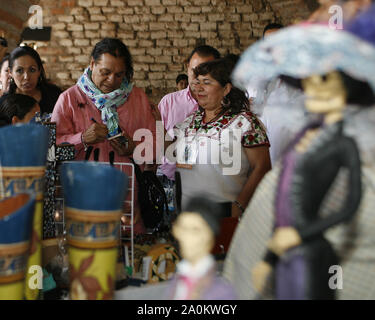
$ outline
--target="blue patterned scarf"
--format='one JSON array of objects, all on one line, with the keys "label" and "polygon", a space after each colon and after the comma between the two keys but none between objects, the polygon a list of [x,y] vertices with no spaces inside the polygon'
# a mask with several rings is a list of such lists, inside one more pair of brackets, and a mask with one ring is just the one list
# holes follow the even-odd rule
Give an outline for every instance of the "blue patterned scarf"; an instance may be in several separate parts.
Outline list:
[{"label": "blue patterned scarf", "polygon": [[102,93],[95,85],[91,80],[91,76],[92,72],[88,66],[85,70],[81,77],[78,80],[77,84],[82,91],[87,95],[94,104],[101,112],[101,116],[103,123],[107,126],[108,130],[108,136],[113,136],[119,133],[119,119],[118,114],[116,109],[120,106],[125,103],[127,99],[133,88],[133,84],[128,82],[125,76],[119,88],[109,93]]}]

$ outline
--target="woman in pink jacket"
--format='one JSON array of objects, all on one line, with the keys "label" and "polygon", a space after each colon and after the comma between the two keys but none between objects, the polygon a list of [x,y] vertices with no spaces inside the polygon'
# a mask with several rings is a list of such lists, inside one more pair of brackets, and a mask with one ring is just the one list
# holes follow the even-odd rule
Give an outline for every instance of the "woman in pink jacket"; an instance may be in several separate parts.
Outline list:
[{"label": "woman in pink jacket", "polygon": [[[111,160],[115,162],[130,163],[130,156],[143,167],[144,162],[152,163],[154,156],[153,146],[155,141],[155,121],[152,115],[150,105],[146,95],[141,89],[134,86],[131,81],[133,74],[132,58],[128,49],[124,43],[117,39],[105,38],[96,44],[92,52],[90,64],[86,69],[75,85],[61,94],[54,108],[51,121],[57,123],[57,145],[66,142],[75,145],[76,155],[75,160],[84,160],[87,154],[87,149],[91,146],[94,151],[87,159],[92,161],[95,153],[97,161],[107,162]],[[138,205],[135,205],[135,221],[140,222]],[[142,224],[136,224],[135,232],[142,231]],[[125,138],[108,139],[118,135]]]}]

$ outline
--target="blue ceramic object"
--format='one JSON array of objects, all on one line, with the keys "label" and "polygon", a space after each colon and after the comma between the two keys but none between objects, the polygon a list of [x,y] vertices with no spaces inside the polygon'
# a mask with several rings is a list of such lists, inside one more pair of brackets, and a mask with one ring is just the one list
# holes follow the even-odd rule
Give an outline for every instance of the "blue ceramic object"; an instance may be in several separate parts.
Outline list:
[{"label": "blue ceramic object", "polygon": [[64,193],[65,205],[67,207],[83,210],[113,211],[121,209],[127,191],[128,181],[128,176],[117,169],[109,165],[101,163],[77,161],[78,162],[64,163],[61,167],[61,179]]},{"label": "blue ceramic object", "polygon": [[46,127],[38,124],[16,124],[18,125],[6,126],[0,129],[0,165],[6,167],[26,167],[45,166],[48,147],[49,131]]},{"label": "blue ceramic object", "polygon": [[35,196],[33,193],[23,193],[0,201],[0,244],[9,244],[29,241],[31,237],[32,223],[34,214]]}]

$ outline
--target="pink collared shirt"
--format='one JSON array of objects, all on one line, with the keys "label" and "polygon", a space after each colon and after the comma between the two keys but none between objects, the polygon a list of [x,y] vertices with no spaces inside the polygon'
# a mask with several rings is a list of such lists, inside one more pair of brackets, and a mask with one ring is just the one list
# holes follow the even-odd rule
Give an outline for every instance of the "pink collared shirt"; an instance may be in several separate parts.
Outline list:
[{"label": "pink collared shirt", "polygon": [[[70,88],[61,94],[54,108],[51,121],[56,123],[56,144],[67,142],[75,145],[76,153],[75,160],[83,160],[85,157],[84,147],[81,141],[81,134],[89,128],[93,123],[92,118],[98,123],[102,123],[101,117],[101,113],[81,89],[76,85]],[[155,119],[153,118],[150,105],[146,94],[139,88],[133,87],[132,91],[125,103],[117,108],[119,119],[119,125],[130,137],[134,137],[134,133],[139,129],[144,129],[149,130],[153,137],[152,142],[155,146],[156,132]],[[107,140],[93,145],[94,148],[100,148],[99,161],[104,162],[109,162],[109,152],[113,149]],[[115,152],[115,162],[130,162],[129,158],[124,156],[118,156]],[[93,152],[89,158],[93,161]],[[154,147],[150,145],[153,151]]]},{"label": "pink collared shirt", "polygon": [[[173,137],[173,129],[177,124],[182,122],[189,116],[198,109],[198,103],[191,94],[189,85],[187,88],[179,91],[168,94],[163,97],[158,106],[159,112],[160,112],[164,127],[168,132]],[[165,175],[170,179],[174,180],[176,165],[168,162],[164,157],[164,163],[161,165],[159,167],[163,174]]]},{"label": "pink collared shirt", "polygon": [[[93,124],[92,117],[97,123],[102,123],[101,117],[101,113],[87,96],[81,90],[76,84],[74,86],[63,92],[60,96],[54,108],[51,121],[56,123],[56,143],[60,144],[64,142],[74,144],[76,152],[75,160],[83,160],[85,157],[84,147],[81,140],[81,134]],[[155,155],[156,125],[147,96],[141,88],[133,87],[132,91],[125,103],[117,108],[119,119],[119,127],[134,139],[134,133],[141,128],[153,135],[151,139],[146,138],[144,142],[139,141],[135,141],[136,144],[143,143],[144,149],[153,150],[143,157],[148,161],[152,161]],[[93,145],[94,149],[99,148],[99,162],[109,162],[109,152],[114,151],[109,142],[107,140]],[[134,228],[134,233],[144,232],[143,226],[140,217],[140,209],[138,205],[137,192],[137,183],[135,183],[134,196],[135,205]],[[130,163],[129,157],[117,155],[115,151],[114,163]],[[126,166],[121,170],[131,177],[130,167]],[[136,161],[139,160],[136,152],[132,155]],[[92,152],[89,160],[93,160],[94,152]],[[130,192],[128,192],[128,199],[130,199]],[[143,171],[144,165],[140,165]]]}]

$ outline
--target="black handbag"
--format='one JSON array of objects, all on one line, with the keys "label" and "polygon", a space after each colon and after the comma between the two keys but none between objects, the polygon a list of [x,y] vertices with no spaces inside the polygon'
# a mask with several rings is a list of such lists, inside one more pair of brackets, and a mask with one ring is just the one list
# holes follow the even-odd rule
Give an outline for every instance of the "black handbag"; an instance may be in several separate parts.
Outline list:
[{"label": "black handbag", "polygon": [[142,172],[138,164],[132,159],[131,160],[135,168],[135,174],[138,184],[138,201],[144,226],[148,229],[152,229],[152,232],[158,231],[167,226],[165,217],[169,215],[168,203],[165,191],[161,183],[153,171],[144,171]]}]

